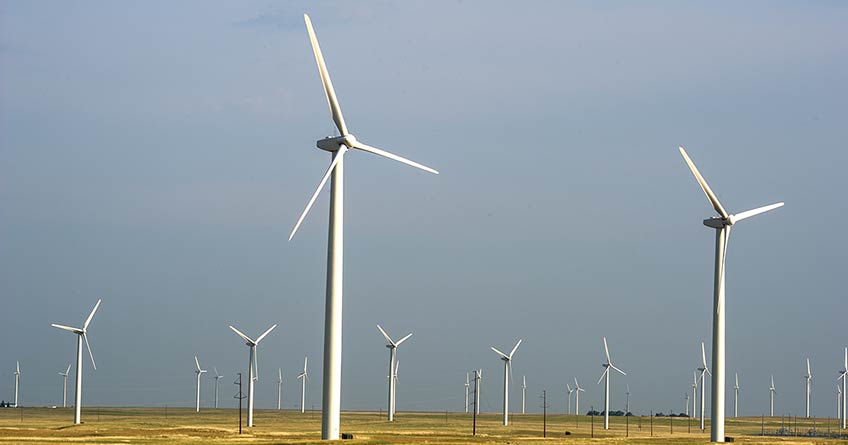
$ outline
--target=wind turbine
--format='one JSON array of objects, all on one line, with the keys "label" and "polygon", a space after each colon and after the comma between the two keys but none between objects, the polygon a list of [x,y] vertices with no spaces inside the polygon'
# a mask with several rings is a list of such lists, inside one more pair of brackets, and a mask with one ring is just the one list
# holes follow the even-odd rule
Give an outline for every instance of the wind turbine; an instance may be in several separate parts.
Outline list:
[{"label": "wind turbine", "polygon": [[476,415],[480,415],[480,401],[481,387],[480,383],[482,380],[482,367],[475,372],[475,396],[474,407]]},{"label": "wind turbine", "polygon": [[344,166],[343,157],[351,148],[382,156],[433,173],[437,171],[418,163],[360,142],[347,128],[317,39],[308,14],[303,14],[332,118],[341,136],[323,138],[317,142],[318,148],[332,153],[332,161],[289,236],[291,240],[331,175],[327,271],[324,334],[324,360],[322,418],[322,440],[339,440],[339,433],[341,372],[343,251],[343,226]]},{"label": "wind turbine", "polygon": [[688,393],[689,392],[685,393],[685,413],[688,418],[689,416],[689,397]]},{"label": "wind turbine", "polygon": [[725,436],[725,315],[725,261],[731,227],[737,222],[777,208],[783,206],[783,202],[773,204],[742,212],[736,215],[728,214],[681,145],[679,150],[699,184],[713,206],[720,216],[707,219],[703,221],[705,226],[716,229],[715,267],[713,322],[712,362],[716,373],[712,376],[711,399],[711,442],[725,442]]},{"label": "wind turbine", "polygon": [[465,394],[465,413],[468,414],[469,412],[469,393],[470,385],[469,374],[470,373],[466,372]]},{"label": "wind turbine", "polygon": [[67,380],[69,375],[70,367],[71,369],[71,364],[69,364],[65,373],[60,373],[62,372],[57,373],[63,378],[63,408],[66,407],[67,397]]},{"label": "wind turbine", "polygon": [[278,404],[277,409],[281,411],[282,401],[282,385],[283,381],[282,372],[281,368],[278,368],[278,374],[279,372],[278,381]]},{"label": "wind turbine", "polygon": [[576,378],[574,379],[575,383],[575,414],[579,416],[579,393],[581,392],[585,392],[585,390],[580,387],[578,382]]},{"label": "wind turbine", "polygon": [[199,412],[200,406],[200,385],[201,375],[207,372],[207,370],[202,370],[196,355],[195,357],[196,367],[196,412]]},{"label": "wind turbine", "polygon": [[704,342],[702,342],[702,367],[697,368],[700,373],[700,385],[701,391],[700,398],[701,402],[700,409],[700,429],[703,431],[705,428],[705,373],[709,373],[712,377],[712,374],[707,366],[706,362],[705,353],[705,349]]},{"label": "wind turbine", "polygon": [[606,339],[603,338],[606,359],[606,363],[602,364],[604,370],[597,383],[600,384],[602,380],[605,381],[605,393],[604,416],[604,429],[609,430],[609,387],[610,369],[614,369],[623,375],[627,374],[620,369],[614,366],[611,362]]},{"label": "wind turbine", "polygon": [[567,409],[566,414],[571,414],[571,399],[572,393],[576,390],[572,388],[571,388],[569,384],[567,382],[567,401],[568,399],[567,405]]},{"label": "wind turbine", "polygon": [[846,381],[848,381],[848,347],[846,347],[845,352],[844,367],[842,371],[840,371],[840,376],[837,380],[842,379],[842,388],[841,392],[842,396],[841,409],[842,429],[846,429],[846,417],[848,417],[848,386],[846,386]]},{"label": "wind turbine", "polygon": [[301,413],[305,413],[305,403],[306,383],[308,380],[307,365],[309,357],[305,356],[304,361],[303,371],[296,377],[302,381],[301,402]]},{"label": "wind turbine", "polygon": [[527,375],[523,376],[522,393],[522,414],[525,414],[525,404],[526,384],[526,376]]},{"label": "wind turbine", "polygon": [[217,410],[218,406],[218,392],[219,380],[224,377],[223,375],[219,375],[219,374],[216,367],[213,367],[213,368],[215,375],[215,402],[214,406]]},{"label": "wind turbine", "polygon": [[244,340],[249,348],[248,392],[248,406],[247,427],[253,427],[254,395],[255,380],[258,380],[258,368],[257,347],[259,342],[273,330],[278,326],[274,324],[254,340],[247,336],[231,325],[228,327]]},{"label": "wind turbine", "polygon": [[629,407],[629,398],[630,394],[629,385],[628,383],[626,386],[626,406],[625,415],[626,415],[630,412]]},{"label": "wind turbine", "polygon": [[774,396],[776,392],[774,382],[773,375],[771,375],[771,384],[769,389],[770,393],[770,417],[774,417]]},{"label": "wind turbine", "polygon": [[806,359],[807,369],[807,374],[804,376],[806,381],[806,396],[805,413],[807,418],[810,418],[810,401],[811,379],[811,370],[810,365],[809,358]]},{"label": "wind turbine", "polygon": [[386,346],[389,350],[389,377],[388,400],[388,406],[387,411],[388,421],[393,421],[394,413],[394,401],[396,378],[394,375],[395,373],[396,350],[398,346],[412,336],[412,333],[410,333],[396,342],[391,339],[391,338],[381,326],[377,323],[377,328],[384,337],[387,342]]},{"label": "wind turbine", "polygon": [[509,408],[508,404],[509,396],[509,382],[512,375],[511,370],[511,361],[514,354],[521,343],[523,339],[519,339],[509,355],[505,354],[499,350],[493,347],[490,348],[499,355],[500,359],[504,361],[504,384],[503,407],[503,425],[508,426],[508,418]]},{"label": "wind turbine", "polygon": [[697,371],[693,371],[692,395],[692,415],[697,417],[697,392],[698,382]]},{"label": "wind turbine", "polygon": [[14,407],[16,408],[18,407],[19,395],[19,382],[21,373],[19,363],[20,362],[16,361],[16,371],[14,372],[15,380],[15,396]]},{"label": "wind turbine", "polygon": [[77,335],[77,346],[75,380],[75,397],[74,420],[74,424],[80,424],[82,395],[82,347],[83,341],[85,342],[92,364],[94,370],[96,370],[96,366],[87,336],[87,330],[90,323],[102,300],[100,298],[85,321],[82,328],[77,328],[56,324],[51,324],[52,327],[68,331]]},{"label": "wind turbine", "polygon": [[740,389],[738,377],[738,373],[735,373],[734,399],[734,418],[738,417],[738,397],[739,389]]},{"label": "wind turbine", "polygon": [[837,418],[841,420],[842,418],[842,389],[838,382],[837,384]]}]

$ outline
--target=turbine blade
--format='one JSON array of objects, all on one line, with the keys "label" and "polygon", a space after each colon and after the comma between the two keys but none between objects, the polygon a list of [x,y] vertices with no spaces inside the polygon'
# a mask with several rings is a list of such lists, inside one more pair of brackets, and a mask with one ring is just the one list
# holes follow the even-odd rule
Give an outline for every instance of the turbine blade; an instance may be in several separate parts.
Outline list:
[{"label": "turbine blade", "polygon": [[196,364],[196,368],[199,373],[201,370],[201,365],[200,367],[199,362],[197,356],[194,356],[194,357]]},{"label": "turbine blade", "polygon": [[738,374],[739,373],[735,373],[735,385],[737,389],[739,387]]},{"label": "turbine blade", "polygon": [[603,339],[605,351],[605,354],[607,362],[609,365],[611,363],[607,342],[605,336]]},{"label": "turbine blade", "polygon": [[577,380],[578,379],[574,378],[575,383],[575,387],[579,389],[579,385]]},{"label": "turbine blade", "polygon": [[80,335],[82,335],[84,340],[85,340],[86,346],[89,353],[93,368],[96,370],[96,366],[92,351],[86,334],[84,333]]},{"label": "turbine blade", "polygon": [[308,356],[305,356],[304,361],[303,373],[306,374],[307,370]]},{"label": "turbine blade", "polygon": [[16,373],[19,374],[20,374],[20,370],[19,361],[16,361]]},{"label": "turbine blade", "polygon": [[247,342],[250,344],[255,344],[255,342],[250,338],[231,325],[228,327]]},{"label": "turbine blade", "polygon": [[706,181],[700,173],[682,146],[679,146],[679,150],[702,189],[705,193],[716,211],[724,218],[728,218],[729,214],[726,212],[716,196],[710,188]]},{"label": "turbine blade", "polygon": [[289,241],[293,238],[299,227],[307,215],[330,176],[335,167],[341,160],[348,149],[345,145],[341,146],[333,157],[330,165],[321,180],[318,186],[308,202],[304,210],[297,221],[289,237]]},{"label": "turbine blade", "polygon": [[600,377],[597,383],[598,384],[600,384],[603,379],[607,374],[609,370],[609,368],[605,368]]},{"label": "turbine blade", "polygon": [[712,376],[711,371],[707,368],[703,369],[705,370],[705,372],[711,376]]},{"label": "turbine blade", "polygon": [[394,342],[381,326],[378,324],[376,325],[378,329],[382,334],[388,343],[394,346],[396,346],[396,344]]},{"label": "turbine blade", "polygon": [[274,324],[269,328],[262,334],[256,339],[255,343],[257,344],[266,336],[273,330],[277,327],[277,324]]},{"label": "turbine blade", "polygon": [[325,63],[321,50],[310,19],[308,15],[304,13],[304,17],[313,51],[318,67],[325,93],[333,120],[342,135],[348,134],[344,119],[327,69]]},{"label": "turbine blade", "polygon": [[90,314],[85,321],[85,322],[82,329],[86,330],[102,301],[102,299],[99,299]]},{"label": "turbine blade", "polygon": [[514,375],[512,369],[512,364],[511,360],[507,360],[507,365],[508,371],[510,378],[510,383],[514,385]]},{"label": "turbine blade", "polygon": [[398,346],[409,338],[414,334],[411,333],[406,336],[400,339],[395,345],[396,346]]},{"label": "turbine blade", "polygon": [[492,350],[498,354],[503,358],[508,359],[508,356],[499,350],[494,347],[491,347]]},{"label": "turbine blade", "polygon": [[353,145],[353,147],[370,153],[385,157],[420,169],[435,174],[440,174],[437,170],[431,168],[405,158],[371,146],[362,143],[357,140]]},{"label": "turbine blade", "polygon": [[783,206],[785,204],[782,202],[769,205],[746,211],[731,216],[730,218],[733,224],[740,221],[766,212]]},{"label": "turbine blade", "polygon": [[282,383],[282,373],[281,368],[278,368],[279,375],[279,379],[278,382],[281,383]]},{"label": "turbine blade", "polygon": [[223,376],[220,376],[218,372],[216,367],[213,367],[214,372],[216,377],[216,379],[221,377]]},{"label": "turbine blade", "polygon": [[71,364],[69,364],[66,371],[65,375],[68,375],[71,368]]},{"label": "turbine blade", "polygon": [[704,368],[707,368],[707,365],[705,355],[705,346],[703,341],[702,343],[702,363]]},{"label": "turbine blade", "polygon": [[512,350],[509,355],[509,358],[511,361],[512,357],[518,348],[521,343],[522,343],[523,339],[519,339],[519,340],[516,344]]},{"label": "turbine blade", "polygon": [[[611,364],[610,363],[610,367],[614,369],[623,375],[626,375],[626,373],[620,369],[615,366]],[[629,389],[628,390],[629,392]]]},{"label": "turbine blade", "polygon": [[570,384],[567,383],[567,386],[566,384],[568,392],[571,393],[572,391],[572,387],[571,389]]},{"label": "turbine blade", "polygon": [[807,358],[806,361],[808,373],[808,377],[811,377],[811,372],[809,358]]},{"label": "turbine blade", "polygon": [[79,333],[83,330],[80,329],[62,325],[56,324],[51,324],[51,326],[57,328],[75,333]]},{"label": "turbine blade", "polygon": [[259,379],[258,368],[258,348],[255,346],[253,346],[254,350],[253,358],[254,358],[253,364],[254,368],[254,379],[257,380]]}]

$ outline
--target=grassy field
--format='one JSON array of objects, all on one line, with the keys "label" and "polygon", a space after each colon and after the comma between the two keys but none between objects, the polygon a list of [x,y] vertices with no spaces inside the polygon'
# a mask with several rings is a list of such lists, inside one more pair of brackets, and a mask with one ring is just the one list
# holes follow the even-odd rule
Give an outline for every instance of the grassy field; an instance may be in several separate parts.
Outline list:
[{"label": "grassy field", "polygon": [[[0,409],[0,443],[10,443],[189,444],[212,444],[235,443],[258,444],[289,443],[297,444],[320,443],[320,412],[307,412],[260,410],[255,413],[255,427],[238,434],[238,411],[233,409],[207,409],[198,414],[187,408],[92,408],[83,409],[83,425],[73,426],[71,409],[29,408],[21,409]],[[472,423],[470,415],[449,413],[399,413],[391,425],[379,413],[343,412],[342,417],[342,432],[352,433],[355,437],[351,443],[374,444],[440,444],[587,443],[675,444],[709,442],[709,428],[702,434],[693,419],[689,433],[689,420],[676,418],[672,426],[669,417],[649,419],[632,417],[627,420],[621,417],[611,418],[611,430],[603,431],[601,417],[594,418],[594,439],[591,418],[586,416],[551,415],[547,420],[547,438],[542,438],[543,420],[541,415],[514,415],[509,427],[502,427],[499,414],[484,414],[478,417],[477,436],[471,437]],[[794,437],[759,436],[762,427],[760,418],[727,419],[726,433],[740,442],[754,444],[777,443],[791,444],[848,443],[848,434],[841,439]],[[827,432],[827,419],[798,419],[797,431],[802,435],[815,426],[819,432]],[[765,421],[765,431],[773,433],[781,428],[781,418]],[[830,420],[830,432],[836,432],[836,420]],[[783,426],[795,430],[794,423]]]}]

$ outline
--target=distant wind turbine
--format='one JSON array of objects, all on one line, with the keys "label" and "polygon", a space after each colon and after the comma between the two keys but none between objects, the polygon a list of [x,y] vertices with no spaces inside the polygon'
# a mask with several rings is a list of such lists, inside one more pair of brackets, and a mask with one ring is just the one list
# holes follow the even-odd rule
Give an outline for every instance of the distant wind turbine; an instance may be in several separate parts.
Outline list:
[{"label": "distant wind turbine", "polygon": [[283,381],[282,372],[281,368],[278,368],[278,404],[277,409],[281,411],[282,401],[282,387]]},{"label": "distant wind turbine", "polygon": [[475,394],[474,407],[476,415],[480,415],[480,406],[481,386],[480,384],[482,380],[482,367],[475,372]]},{"label": "distant wind turbine", "polygon": [[580,387],[576,377],[575,379],[574,377],[575,385],[575,414],[579,416],[579,393],[581,392],[585,392],[585,390]]},{"label": "distant wind turbine", "polygon": [[263,339],[273,330],[278,326],[274,324],[254,340],[247,336],[231,325],[228,327],[244,340],[249,348],[248,390],[248,404],[247,426],[253,427],[254,398],[255,382],[258,378],[258,366],[257,347],[259,342]]},{"label": "distant wind turbine", "polygon": [[805,377],[806,397],[805,410],[806,418],[810,418],[810,402],[811,380],[811,370],[809,358],[806,359],[807,369],[807,374],[803,377]]},{"label": "distant wind turbine", "polygon": [[566,414],[572,414],[571,409],[571,398],[572,394],[575,390],[573,387],[572,389],[568,383],[567,382],[566,388],[567,386],[567,409]]},{"label": "distant wind turbine", "polygon": [[469,395],[470,385],[469,374],[470,373],[466,372],[465,393],[465,413],[468,414],[469,412]]},{"label": "distant wind turbine", "polygon": [[738,373],[735,373],[734,399],[734,418],[738,417],[738,397],[740,386],[739,387]]},{"label": "distant wind turbine", "polygon": [[605,383],[605,391],[604,414],[604,429],[609,430],[609,390],[610,368],[615,370],[623,375],[626,375],[626,373],[612,364],[605,336],[603,339],[606,362],[602,364],[604,370],[598,381],[599,385],[603,379]]},{"label": "distant wind turbine", "polygon": [[218,402],[219,404],[218,390],[219,384],[219,380],[225,376],[219,374],[216,367],[213,367],[213,368],[215,375],[214,380],[215,378],[215,401],[214,406],[216,409],[219,407]]},{"label": "distant wind turbine", "polygon": [[322,424],[322,440],[339,440],[339,429],[341,390],[342,326],[343,236],[344,156],[351,148],[384,157],[433,173],[438,171],[407,159],[362,143],[348,130],[316,36],[309,15],[303,15],[331,114],[340,136],[321,139],[317,143],[318,148],[332,153],[332,161],[289,236],[291,240],[311,208],[327,181],[332,177],[330,187],[330,202],[324,336]]},{"label": "distant wind turbine", "polygon": [[71,364],[69,364],[66,371],[64,373],[60,372],[58,373],[63,379],[63,397],[62,395],[63,405],[62,403],[63,408],[66,407],[67,397],[67,380],[69,375],[70,367],[71,369]]},{"label": "distant wind turbine", "polygon": [[308,356],[304,356],[304,363],[303,370],[297,377],[297,379],[301,380],[302,385],[301,398],[301,413],[305,413],[306,385],[308,378],[307,366],[308,362]]},{"label": "distant wind turbine", "polygon": [[15,384],[15,388],[14,407],[17,408],[19,403],[19,385],[21,373],[20,368],[19,362],[16,360],[16,371],[14,372]]},{"label": "distant wind turbine", "polygon": [[842,429],[846,429],[848,426],[846,419],[848,416],[848,387],[845,382],[848,381],[848,347],[845,348],[844,368],[840,372],[840,377],[836,380],[842,379],[842,402],[841,409]]},{"label": "distant wind turbine", "polygon": [[525,405],[526,385],[526,376],[527,375],[523,376],[522,391],[522,409],[521,413],[525,415]]},{"label": "distant wind turbine", "polygon": [[769,388],[770,394],[770,417],[774,417],[774,396],[776,393],[774,382],[773,375],[771,375],[771,384]]},{"label": "distant wind turbine", "polygon": [[736,214],[729,214],[723,207],[682,146],[678,148],[697,181],[716,211],[720,216],[707,219],[703,221],[705,225],[716,230],[715,266],[713,321],[712,363],[715,373],[712,377],[711,398],[711,428],[710,441],[715,442],[725,442],[725,320],[726,316],[725,307],[725,261],[731,227],[740,221],[783,206],[783,202],[777,203]]},{"label": "distant wind turbine", "polygon": [[85,321],[82,328],[78,328],[55,324],[51,324],[53,327],[71,332],[77,335],[77,348],[75,378],[75,396],[74,419],[74,424],[81,424],[82,386],[82,345],[84,340],[92,363],[93,369],[96,370],[96,366],[87,336],[87,329],[102,301],[99,299],[91,312]]},{"label": "distant wind turbine", "polygon": [[705,428],[705,374],[709,374],[712,375],[706,363],[704,342],[702,342],[702,366],[697,369],[700,371],[700,385],[701,391],[700,398],[701,402],[700,409],[700,429],[703,431]]},{"label": "distant wind turbine", "polygon": [[197,356],[195,356],[196,368],[196,412],[199,412],[200,408],[200,387],[201,387],[200,383],[202,374],[207,372],[207,370],[203,370],[200,365]]},{"label": "distant wind turbine", "polygon": [[512,358],[522,341],[522,339],[520,339],[508,355],[493,347],[490,348],[499,355],[501,360],[504,361],[504,383],[503,406],[503,425],[508,426],[509,400],[509,382],[512,375],[511,371],[512,369],[511,362]]},{"label": "distant wind turbine", "polygon": [[689,392],[685,393],[685,414],[688,418],[690,414],[689,411],[689,397],[688,393]]},{"label": "distant wind turbine", "polygon": [[692,395],[692,416],[695,417],[697,416],[697,392],[698,382],[697,371],[693,371]]},{"label": "distant wind turbine", "polygon": [[384,337],[387,343],[385,347],[389,349],[389,375],[388,400],[387,417],[389,422],[393,421],[395,408],[394,405],[395,402],[396,380],[394,376],[395,372],[396,351],[400,344],[401,344],[414,334],[410,333],[396,342],[391,338],[381,326],[377,323],[377,328]]}]

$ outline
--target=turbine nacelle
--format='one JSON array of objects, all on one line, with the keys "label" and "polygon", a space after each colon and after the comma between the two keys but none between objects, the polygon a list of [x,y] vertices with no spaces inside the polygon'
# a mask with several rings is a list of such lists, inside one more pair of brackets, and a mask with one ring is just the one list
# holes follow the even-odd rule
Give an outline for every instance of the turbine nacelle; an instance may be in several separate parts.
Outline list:
[{"label": "turbine nacelle", "polygon": [[317,147],[328,152],[337,152],[342,146],[346,146],[348,148],[353,148],[356,146],[357,140],[353,134],[348,134],[343,136],[327,137],[321,139],[316,142]]}]

